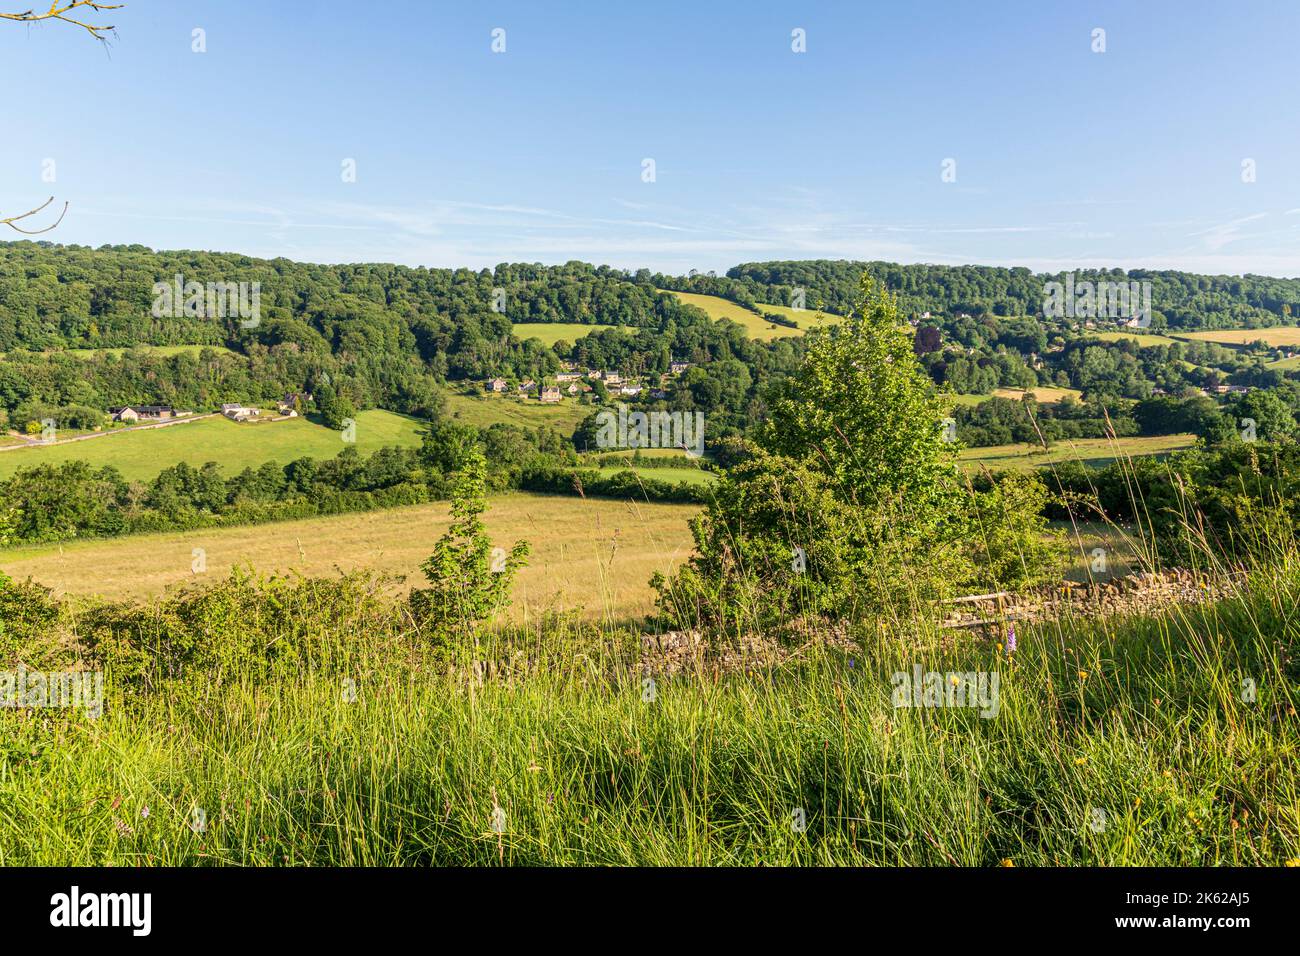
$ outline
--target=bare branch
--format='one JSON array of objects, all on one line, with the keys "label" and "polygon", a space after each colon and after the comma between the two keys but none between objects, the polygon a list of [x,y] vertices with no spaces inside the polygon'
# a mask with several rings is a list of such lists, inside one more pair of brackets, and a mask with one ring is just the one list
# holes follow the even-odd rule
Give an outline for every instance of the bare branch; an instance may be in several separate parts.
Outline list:
[{"label": "bare branch", "polygon": [[31,230],[20,227],[15,223],[35,215],[45,209],[54,201],[54,197],[50,197],[45,203],[23,214],[5,218],[0,218],[0,225],[6,225],[18,232],[27,235],[35,235],[51,231],[58,226],[66,214],[69,205],[66,201],[58,219],[53,224],[41,229]]},{"label": "bare branch", "polygon": [[107,35],[115,30],[115,26],[91,23],[79,18],[86,15],[82,11],[98,14],[122,8],[126,4],[108,4],[90,0],[54,0],[48,11],[41,13],[30,10],[19,13],[0,13],[0,19],[27,23],[53,20],[65,22],[84,29],[101,42],[107,42]]},{"label": "bare branch", "polygon": [[[96,0],[53,0],[49,8],[45,13],[38,13],[33,9],[18,13],[0,13],[0,20],[20,22],[62,21],[84,29],[97,39],[106,44],[108,40],[107,35],[113,33],[115,29],[112,25],[90,23],[80,18],[89,13],[98,15],[108,11],[120,9],[126,5],[103,3]],[[31,217],[44,210],[55,200],[51,196],[45,203],[25,213],[0,219],[0,226],[8,226],[17,232],[27,235],[36,235],[51,231],[59,225],[66,214],[70,205],[66,202],[56,221],[51,225],[40,229],[30,230],[15,224]]]}]

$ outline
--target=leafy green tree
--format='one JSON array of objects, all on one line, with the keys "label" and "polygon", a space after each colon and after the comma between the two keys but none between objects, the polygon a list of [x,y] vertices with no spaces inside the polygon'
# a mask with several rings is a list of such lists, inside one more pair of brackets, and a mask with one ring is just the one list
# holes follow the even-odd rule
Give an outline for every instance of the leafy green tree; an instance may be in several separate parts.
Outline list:
[{"label": "leafy green tree", "polygon": [[1293,438],[1297,428],[1296,420],[1286,402],[1272,392],[1260,391],[1251,391],[1235,404],[1233,417],[1239,428],[1244,427],[1242,423],[1248,420],[1254,421],[1256,438],[1274,442]]},{"label": "leafy green tree", "polygon": [[1035,584],[1058,569],[1062,555],[1040,516],[1047,494],[1036,478],[1025,478],[980,494],[963,482],[956,466],[954,442],[945,440],[940,404],[901,325],[893,299],[864,278],[858,313],[812,340],[802,365],[772,400],[770,421],[758,436],[758,451],[728,470],[715,487],[713,499],[692,525],[697,552],[671,580],[658,574],[652,582],[665,623],[728,630],[777,625],[804,616],[852,617],[860,607],[880,611],[925,605],[961,587]]},{"label": "leafy green tree", "polygon": [[960,506],[955,443],[944,439],[941,404],[919,364],[892,297],[864,275],[861,285],[861,301],[854,316],[814,338],[798,371],[784,382],[771,406],[769,423],[758,434],[758,443],[772,453],[808,462],[838,486],[840,497],[871,508],[889,500],[904,503],[923,520],[939,520]]},{"label": "leafy green tree", "polygon": [[439,474],[445,475],[460,471],[466,467],[476,454],[480,455],[478,429],[473,426],[449,422],[442,422],[424,429],[421,434],[420,460],[427,467]]},{"label": "leafy green tree", "polygon": [[452,484],[451,523],[421,568],[430,586],[411,591],[410,602],[413,614],[422,627],[448,642],[474,638],[490,618],[506,603],[515,574],[525,564],[530,548],[525,541],[517,541],[509,551],[494,547],[481,518],[486,509],[486,467],[481,450],[476,444]]}]

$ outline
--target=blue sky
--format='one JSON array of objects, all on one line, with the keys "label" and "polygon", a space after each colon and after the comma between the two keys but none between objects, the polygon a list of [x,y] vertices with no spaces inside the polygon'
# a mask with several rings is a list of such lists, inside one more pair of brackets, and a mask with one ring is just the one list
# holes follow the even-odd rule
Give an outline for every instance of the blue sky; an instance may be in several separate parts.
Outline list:
[{"label": "blue sky", "polygon": [[[483,267],[506,261],[588,261],[671,271],[724,269],[740,261],[826,257],[1066,269],[1106,265],[1300,276],[1300,76],[1294,51],[1300,3],[1285,2],[838,2],[472,3],[269,0],[128,0],[109,51],[69,25],[0,25],[0,80],[8,94],[0,161],[0,209],[9,215],[53,195],[72,206],[52,241],[234,251],[322,262],[393,261],[414,265]],[[806,53],[792,52],[794,29],[806,31]],[[207,52],[192,52],[194,29],[205,30]],[[27,9],[30,0],[0,0],[0,11]],[[491,51],[495,28],[505,30],[505,53]],[[356,182],[342,181],[345,159],[356,161]],[[1105,53],[1093,52],[1095,28],[1105,29]],[[1244,160],[1254,161],[1255,182],[1242,182]],[[646,158],[655,160],[654,182],[642,181]],[[941,176],[946,159],[955,160],[955,182]]]}]

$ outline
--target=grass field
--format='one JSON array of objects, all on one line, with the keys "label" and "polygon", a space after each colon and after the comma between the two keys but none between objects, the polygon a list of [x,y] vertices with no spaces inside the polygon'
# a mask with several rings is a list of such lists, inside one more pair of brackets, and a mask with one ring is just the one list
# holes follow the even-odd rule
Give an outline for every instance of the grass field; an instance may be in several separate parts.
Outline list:
[{"label": "grass field", "polygon": [[567,341],[571,344],[580,338],[591,333],[617,327],[612,325],[572,323],[515,323],[512,328],[513,334],[521,340],[532,338],[540,339],[545,345],[550,346],[561,340]]},{"label": "grass field", "polygon": [[1267,367],[1281,371],[1286,371],[1300,369],[1300,356],[1287,359],[1282,359],[1267,363]]},{"label": "grass field", "polygon": [[[360,514],[317,518],[245,527],[153,534],[0,551],[0,568],[16,579],[31,577],[62,594],[144,599],[175,586],[223,577],[234,566],[250,566],[261,572],[295,572],[317,576],[364,569],[421,580],[419,568],[447,523],[447,504],[439,503]],[[584,608],[591,617],[643,615],[653,606],[648,582],[654,571],[671,569],[691,552],[693,544],[685,521],[699,509],[692,505],[625,503],[607,499],[518,494],[493,498],[485,519],[492,538],[505,548],[522,537],[533,545],[529,565],[515,582],[513,611],[521,618],[550,608]],[[199,576],[191,572],[193,548],[204,548],[208,572]]]},{"label": "grass field", "polygon": [[1142,347],[1157,346],[1161,345],[1166,346],[1177,344],[1177,340],[1161,334],[1120,331],[1107,331],[1109,332],[1089,333],[1088,337],[1110,342],[1128,340],[1136,341]]},{"label": "grass field", "polygon": [[603,477],[609,477],[621,471],[631,470],[642,478],[663,481],[671,483],[688,482],[694,484],[706,484],[717,479],[714,473],[700,469],[688,467],[675,468],[663,467],[638,468],[630,464],[626,467],[612,466],[603,466],[597,469]]},{"label": "grass field", "polygon": [[964,449],[960,454],[961,461],[968,467],[986,466],[993,470],[1002,469],[1027,470],[1043,465],[1078,460],[1093,465],[1103,465],[1118,458],[1163,455],[1195,444],[1195,436],[1188,434],[1167,436],[1127,437],[1114,440],[1106,439],[1081,439],[1056,442],[1049,453],[1037,445],[1015,444]]},{"label": "grass field", "polygon": [[[8,477],[20,468],[82,459],[96,466],[113,465],[129,480],[150,480],[161,470],[183,461],[197,467],[213,460],[222,466],[227,476],[272,460],[284,464],[301,457],[332,458],[346,447],[339,432],[300,417],[279,422],[235,423],[219,416],[191,423],[111,434],[100,438],[47,447],[31,447],[0,453],[0,478]],[[381,410],[369,410],[356,415],[356,449],[363,455],[388,445],[419,446],[420,421]]]},{"label": "grass field", "polygon": [[763,312],[772,312],[796,322],[801,330],[808,330],[826,324],[834,324],[842,321],[844,317],[811,309],[796,310],[790,307],[767,304],[761,304],[757,307]]},{"label": "grass field", "polygon": [[493,424],[502,423],[525,427],[548,425],[569,436],[579,423],[595,410],[592,406],[581,404],[576,397],[565,396],[559,404],[542,404],[535,397],[521,400],[512,395],[502,395],[479,392],[472,394],[459,391],[446,390],[447,412],[455,420],[478,427],[487,427]]},{"label": "grass field", "polygon": [[607,458],[611,457],[632,459],[639,455],[643,458],[680,458],[687,461],[687,456],[684,450],[679,448],[642,448],[644,449],[620,450],[615,450],[593,453],[596,457]]},{"label": "grass field", "polygon": [[[763,341],[805,334],[803,330],[773,324],[745,308],[723,298],[700,294],[672,292],[683,303],[700,308],[715,320],[728,319],[742,326],[750,337]],[[776,307],[771,307],[771,311],[781,311]]]},{"label": "grass field", "polygon": [[[1051,386],[1039,386],[1030,390],[1038,403],[1048,404],[1058,402],[1067,397],[1071,397],[1077,401],[1082,401],[1082,393],[1079,389]],[[994,391],[995,396],[1014,400],[1018,400],[1025,394],[1026,390],[1015,388],[999,388]]]},{"label": "grass field", "polygon": [[[940,397],[954,405],[975,406],[993,397],[999,397],[1017,401],[1025,395],[1025,390],[1014,388],[998,388],[991,395],[969,394],[945,394]],[[1083,393],[1079,390],[1070,388],[1039,386],[1032,390],[1037,401],[1042,404],[1048,404],[1060,401],[1068,395],[1081,402]]]},{"label": "grass field", "polygon": [[[197,356],[203,349],[210,349],[217,353],[236,354],[225,346],[219,345],[174,345],[164,346],[140,345],[133,348],[166,356],[185,354]],[[112,355],[120,357],[128,349],[118,347],[93,349],[87,348],[76,348],[61,350],[67,355],[80,358],[87,358],[99,355]],[[18,352],[14,356],[22,355],[24,353]]]},{"label": "grass field", "polygon": [[1241,345],[1259,341],[1275,347],[1292,346],[1300,346],[1300,327],[1291,327],[1282,326],[1269,328],[1202,331],[1177,334],[1177,338],[1188,340],[1211,342],[1227,345]]},{"label": "grass field", "polygon": [[[557,625],[486,636],[440,660],[399,611],[378,607],[357,589],[225,587],[217,601],[80,621],[80,633],[42,633],[39,644],[75,660],[97,640],[106,658],[104,714],[0,712],[0,865],[466,866],[791,865],[1017,867],[1294,865],[1300,861],[1300,702],[1288,659],[1299,588],[1294,573],[1255,574],[1250,591],[1208,607],[1182,606],[1171,614],[1023,624],[1013,659],[994,643],[938,632],[927,618],[908,621],[901,635],[865,619],[847,649],[808,647],[779,667],[744,657],[745,667],[646,677],[624,634]],[[917,706],[895,689],[912,668],[980,684],[979,699],[964,706]],[[202,654],[170,671],[165,640],[183,625],[203,628]],[[132,675],[134,648],[143,650],[150,681]]]}]

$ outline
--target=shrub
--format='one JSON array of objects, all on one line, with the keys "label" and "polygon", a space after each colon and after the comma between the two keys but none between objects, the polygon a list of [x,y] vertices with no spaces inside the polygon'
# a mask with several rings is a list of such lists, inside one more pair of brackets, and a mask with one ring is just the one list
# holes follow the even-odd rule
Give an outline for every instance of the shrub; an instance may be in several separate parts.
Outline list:
[{"label": "shrub", "polygon": [[480,516],[486,509],[486,467],[481,450],[476,445],[469,448],[463,469],[456,476],[453,486],[451,508],[452,522],[421,568],[430,586],[412,591],[409,601],[414,616],[421,627],[443,640],[472,638],[507,600],[515,573],[523,566],[530,549],[526,542],[517,541],[509,552],[494,548]]}]

